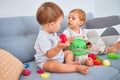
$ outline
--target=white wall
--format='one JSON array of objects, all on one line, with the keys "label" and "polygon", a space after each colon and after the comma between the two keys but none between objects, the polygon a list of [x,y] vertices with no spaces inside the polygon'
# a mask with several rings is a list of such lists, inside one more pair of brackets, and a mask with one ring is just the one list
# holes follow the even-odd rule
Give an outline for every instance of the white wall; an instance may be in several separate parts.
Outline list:
[{"label": "white wall", "polygon": [[41,4],[46,1],[51,1],[57,3],[63,10],[66,16],[70,10],[74,8],[83,8],[81,9],[85,10],[86,13],[91,12],[94,14],[95,12],[95,7],[94,9],[95,5],[94,7],[95,3],[94,5],[95,0],[63,0],[65,1],[61,0],[0,0],[0,17],[5,17],[20,16],[26,16],[35,15],[37,9],[40,5]]},{"label": "white wall", "polygon": [[120,0],[95,0],[95,12],[96,16],[104,16],[115,15],[119,15],[120,17]]},{"label": "white wall", "polygon": [[120,17],[120,0],[0,0],[0,17],[6,17],[21,16],[28,16],[35,15],[37,9],[40,5],[41,4],[46,1],[51,1],[57,3],[63,10],[65,14],[66,16],[70,10],[74,8],[83,8],[81,9],[85,10],[86,13],[91,12],[96,16],[94,17],[104,16],[115,15],[119,15]]}]

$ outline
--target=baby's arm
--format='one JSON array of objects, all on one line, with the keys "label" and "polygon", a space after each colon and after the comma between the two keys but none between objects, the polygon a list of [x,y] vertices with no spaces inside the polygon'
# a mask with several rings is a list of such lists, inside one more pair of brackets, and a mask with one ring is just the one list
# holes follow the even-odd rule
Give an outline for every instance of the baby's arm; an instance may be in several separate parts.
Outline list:
[{"label": "baby's arm", "polygon": [[66,43],[61,43],[61,40],[59,40],[57,45],[53,48],[47,51],[45,55],[46,56],[49,58],[51,58],[55,56],[63,49],[69,46],[69,44],[70,46],[69,41],[64,42]]}]

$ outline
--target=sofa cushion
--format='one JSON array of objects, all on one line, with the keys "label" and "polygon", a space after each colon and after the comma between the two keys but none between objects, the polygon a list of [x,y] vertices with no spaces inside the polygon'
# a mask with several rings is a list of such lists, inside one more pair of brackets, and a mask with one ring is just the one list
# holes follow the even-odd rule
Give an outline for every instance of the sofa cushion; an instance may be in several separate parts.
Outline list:
[{"label": "sofa cushion", "polygon": [[100,17],[92,19],[87,21],[86,24],[87,27],[85,28],[91,29],[98,28],[102,28],[111,26],[115,25],[120,24],[120,17],[118,16],[108,16],[106,17]]},{"label": "sofa cushion", "polygon": [[0,80],[18,80],[20,76],[22,71],[23,71],[24,67],[24,66],[20,60],[19,60],[10,53],[2,49],[0,49]]},{"label": "sofa cushion", "polygon": [[94,44],[99,45],[111,46],[116,43],[116,42],[120,40],[120,25],[115,25],[113,26],[104,28],[94,29],[84,29],[86,30],[89,41],[90,41]]},{"label": "sofa cushion", "polygon": [[[101,60],[105,60],[105,59],[109,60],[111,64],[110,63],[110,67],[113,67],[119,70],[120,72],[120,62],[119,64],[120,60],[120,59],[111,59],[107,57],[109,56],[105,55],[97,55],[101,58],[103,59]],[[120,50],[119,51],[118,49],[117,54],[120,55]]]}]

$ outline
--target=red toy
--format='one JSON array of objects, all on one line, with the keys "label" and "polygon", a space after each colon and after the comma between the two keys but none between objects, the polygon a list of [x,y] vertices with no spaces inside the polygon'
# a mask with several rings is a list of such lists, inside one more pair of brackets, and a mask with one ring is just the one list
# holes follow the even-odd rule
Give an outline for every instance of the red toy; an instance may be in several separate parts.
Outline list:
[{"label": "red toy", "polygon": [[44,70],[40,69],[38,70],[37,71],[38,74],[43,74],[44,72]]},{"label": "red toy", "polygon": [[23,73],[21,73],[25,76],[31,75],[29,74],[32,72],[28,69],[24,69]]},{"label": "red toy", "polygon": [[65,43],[67,40],[67,38],[65,34],[60,34],[59,38],[61,39],[61,43]]},{"label": "red toy", "polygon": [[93,58],[91,59],[96,60],[97,57],[96,54],[88,54],[88,57]]},{"label": "red toy", "polygon": [[96,65],[102,65],[102,61],[100,60],[93,60],[93,64]]},{"label": "red toy", "polygon": [[88,58],[89,57],[93,59],[93,64],[96,65],[102,65],[102,59],[95,54],[88,54]]}]

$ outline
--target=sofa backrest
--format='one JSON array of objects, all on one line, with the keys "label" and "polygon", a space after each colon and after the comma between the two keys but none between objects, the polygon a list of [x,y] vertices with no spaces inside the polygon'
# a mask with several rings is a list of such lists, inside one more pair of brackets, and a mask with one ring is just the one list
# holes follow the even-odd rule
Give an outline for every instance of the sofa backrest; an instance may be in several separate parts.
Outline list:
[{"label": "sofa backrest", "polygon": [[[25,16],[23,17],[14,17],[0,18],[0,48],[1,48],[10,52],[11,53],[23,62],[27,62],[33,60],[34,60],[34,56],[35,52],[34,48],[34,44],[38,34],[40,26],[36,20],[35,16]],[[61,26],[62,26],[59,32],[58,31],[58,35],[63,32],[64,29],[67,28],[67,16],[65,16],[64,20]],[[86,14],[88,15],[87,19],[89,19],[93,18],[92,14],[90,13]]]},{"label": "sofa backrest", "polygon": [[4,49],[10,52],[19,59],[23,62],[26,62],[34,59],[35,50],[33,49],[35,40],[37,36],[39,29],[39,25],[36,20],[35,17],[31,16],[28,16],[24,17],[12,17],[4,18],[0,18],[0,48]]}]

